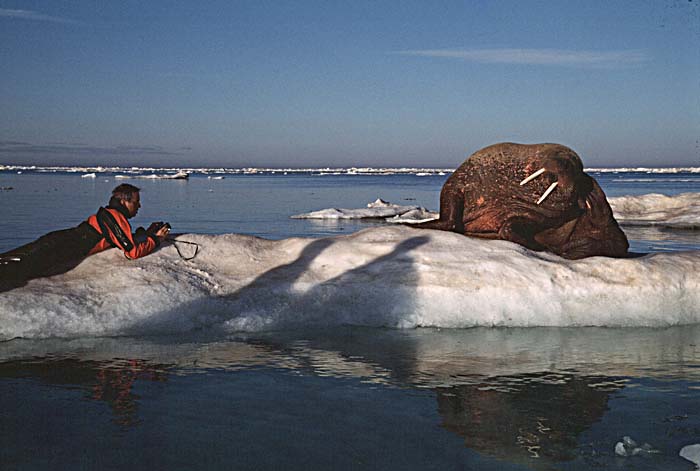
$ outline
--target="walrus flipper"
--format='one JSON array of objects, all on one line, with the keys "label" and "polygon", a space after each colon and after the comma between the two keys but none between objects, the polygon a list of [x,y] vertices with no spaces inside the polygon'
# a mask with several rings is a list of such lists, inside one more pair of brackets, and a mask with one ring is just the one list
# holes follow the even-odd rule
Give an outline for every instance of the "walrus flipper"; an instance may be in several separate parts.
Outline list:
[{"label": "walrus flipper", "polygon": [[440,216],[438,219],[412,225],[412,227],[416,227],[424,229],[435,229],[460,233],[464,233],[463,215],[464,213],[464,201],[463,194],[447,191],[443,188],[440,200]]}]

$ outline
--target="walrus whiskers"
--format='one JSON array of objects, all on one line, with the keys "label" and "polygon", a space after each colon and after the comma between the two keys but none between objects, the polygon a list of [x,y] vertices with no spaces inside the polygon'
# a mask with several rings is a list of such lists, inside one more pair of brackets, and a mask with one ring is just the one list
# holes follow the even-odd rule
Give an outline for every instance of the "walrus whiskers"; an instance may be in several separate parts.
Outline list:
[{"label": "walrus whiskers", "polygon": [[553,182],[542,195],[539,199],[536,204],[538,205],[547,198],[551,192],[555,189],[558,184],[558,182]]},{"label": "walrus whiskers", "polygon": [[541,168],[529,176],[524,179],[520,182],[520,186],[521,186],[537,177],[546,171],[545,168]]}]

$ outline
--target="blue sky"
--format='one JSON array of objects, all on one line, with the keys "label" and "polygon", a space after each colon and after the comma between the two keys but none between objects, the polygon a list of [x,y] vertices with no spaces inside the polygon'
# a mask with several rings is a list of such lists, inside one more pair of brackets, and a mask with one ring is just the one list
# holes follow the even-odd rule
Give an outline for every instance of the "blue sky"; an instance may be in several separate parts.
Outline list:
[{"label": "blue sky", "polygon": [[38,1],[0,0],[0,163],[189,166],[399,166],[454,167],[479,148],[498,142],[558,142],[576,149],[587,166],[700,166],[700,0],[570,1],[301,1]]}]

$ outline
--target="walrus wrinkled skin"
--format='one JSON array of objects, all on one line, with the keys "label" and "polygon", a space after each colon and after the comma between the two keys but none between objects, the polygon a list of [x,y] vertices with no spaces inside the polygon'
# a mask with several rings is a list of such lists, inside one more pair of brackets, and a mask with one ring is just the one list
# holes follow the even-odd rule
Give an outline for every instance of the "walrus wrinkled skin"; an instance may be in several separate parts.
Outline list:
[{"label": "walrus wrinkled skin", "polygon": [[541,144],[527,145],[511,143],[501,143],[484,148],[471,155],[446,181],[440,194],[440,218],[414,226],[457,232],[469,236],[512,241],[536,251],[546,250],[569,259],[577,259],[597,255],[615,257],[627,257],[629,244],[613,215],[604,193],[596,181],[584,172],[582,161],[572,149],[558,144]]}]

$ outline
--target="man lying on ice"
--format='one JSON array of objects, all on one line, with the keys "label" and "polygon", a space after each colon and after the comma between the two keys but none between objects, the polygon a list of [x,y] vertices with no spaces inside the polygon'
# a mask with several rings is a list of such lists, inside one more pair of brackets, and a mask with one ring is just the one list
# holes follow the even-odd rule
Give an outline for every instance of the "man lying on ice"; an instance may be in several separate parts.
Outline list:
[{"label": "man lying on ice", "polygon": [[112,247],[117,247],[122,250],[127,258],[134,259],[149,255],[169,234],[170,226],[162,222],[154,222],[145,230],[139,227],[133,235],[128,220],[136,215],[140,207],[140,189],[130,184],[122,184],[114,188],[107,208],[102,207],[93,215],[76,227],[49,233],[30,243],[4,253],[0,255],[0,291],[20,286],[29,279],[63,273],[76,266],[86,257]]}]

